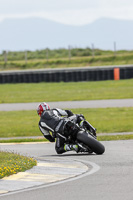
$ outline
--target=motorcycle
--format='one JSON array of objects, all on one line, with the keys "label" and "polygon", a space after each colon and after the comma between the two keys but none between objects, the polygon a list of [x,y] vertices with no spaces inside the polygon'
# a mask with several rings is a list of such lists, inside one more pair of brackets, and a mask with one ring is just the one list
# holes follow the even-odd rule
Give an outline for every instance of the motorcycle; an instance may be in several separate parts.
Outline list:
[{"label": "motorcycle", "polygon": [[79,127],[79,130],[77,134],[76,135],[76,136],[72,134],[66,139],[69,144],[71,143],[72,144],[77,144],[79,147],[79,152],[86,153],[93,153],[93,152],[97,154],[103,154],[105,152],[105,148],[104,145],[97,140],[96,131],[96,130],[89,122],[85,120],[83,123],[82,127]]}]

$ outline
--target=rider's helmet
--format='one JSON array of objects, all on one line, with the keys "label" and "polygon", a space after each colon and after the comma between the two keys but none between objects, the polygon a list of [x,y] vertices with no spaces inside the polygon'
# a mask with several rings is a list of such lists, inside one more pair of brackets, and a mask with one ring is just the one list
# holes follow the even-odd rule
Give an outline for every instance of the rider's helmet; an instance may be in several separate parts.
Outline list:
[{"label": "rider's helmet", "polygon": [[42,112],[46,110],[50,110],[50,108],[48,104],[44,102],[42,103],[40,103],[37,108],[37,112],[40,117],[42,113]]}]

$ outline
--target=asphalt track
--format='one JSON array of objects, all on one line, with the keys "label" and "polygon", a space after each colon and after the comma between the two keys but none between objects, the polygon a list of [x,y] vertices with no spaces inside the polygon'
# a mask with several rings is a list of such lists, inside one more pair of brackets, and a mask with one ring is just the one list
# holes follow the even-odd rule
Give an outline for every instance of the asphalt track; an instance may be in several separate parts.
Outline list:
[{"label": "asphalt track", "polygon": [[[102,155],[89,154],[77,154],[74,152],[69,152],[60,156],[56,154],[54,148],[54,144],[50,143],[29,144],[3,145],[1,147],[2,150],[8,150],[21,153],[21,154],[28,155],[36,157],[40,162],[45,163],[45,170],[42,170],[43,164],[37,167],[40,167],[40,171],[36,174],[36,170],[33,170],[33,175],[35,171],[36,176],[29,176],[27,171],[27,179],[22,178],[18,179],[0,180],[0,188],[3,188],[3,190],[11,190],[9,189],[23,184],[25,185],[25,189],[17,189],[13,191],[0,195],[0,200],[37,200],[44,200],[42,199],[48,200],[52,199],[57,200],[61,199],[66,200],[79,200],[83,199],[86,200],[90,199],[99,200],[133,200],[133,153],[133,140],[129,140],[127,141],[111,141],[103,142],[106,148],[106,152]],[[49,179],[53,176],[57,179],[56,175],[72,175],[72,177],[67,177],[63,180],[52,181],[47,183],[46,178],[43,174],[44,171],[45,175],[49,175]],[[38,181],[39,174],[42,181]],[[32,186],[32,182],[36,182],[35,186]],[[53,168],[52,170],[49,164],[52,164]]]},{"label": "asphalt track", "polygon": [[[51,102],[47,102],[51,108],[63,108],[61,109],[70,108],[68,109],[77,108],[100,108],[117,107],[133,107],[133,99],[114,99],[110,100],[99,100],[79,101],[75,101]],[[36,102],[34,103],[13,103],[9,104],[3,103],[5,104],[0,104],[0,111],[7,111],[24,110],[32,110],[36,109],[39,103],[40,102]]]}]

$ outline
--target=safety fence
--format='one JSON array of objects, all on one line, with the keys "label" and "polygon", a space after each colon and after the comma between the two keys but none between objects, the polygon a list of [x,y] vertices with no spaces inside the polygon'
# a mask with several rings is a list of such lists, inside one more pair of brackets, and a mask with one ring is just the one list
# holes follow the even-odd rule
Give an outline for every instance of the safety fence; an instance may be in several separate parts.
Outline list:
[{"label": "safety fence", "polygon": [[8,71],[0,72],[0,83],[4,84],[5,83],[28,83],[47,82],[64,82],[91,81],[95,81],[110,80],[129,79],[133,78],[133,66],[115,66],[117,67],[111,66],[105,67],[92,67],[72,68],[59,69],[39,70],[34,70],[26,71],[28,70],[20,71]]}]

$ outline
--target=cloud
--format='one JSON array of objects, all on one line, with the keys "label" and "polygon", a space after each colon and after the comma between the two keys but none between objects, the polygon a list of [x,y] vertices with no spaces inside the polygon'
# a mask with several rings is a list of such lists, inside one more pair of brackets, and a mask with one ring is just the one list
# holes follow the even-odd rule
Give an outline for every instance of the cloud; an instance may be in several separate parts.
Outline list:
[{"label": "cloud", "polygon": [[99,6],[99,0],[63,0],[64,1],[60,0],[22,0],[24,1],[20,0],[0,0],[0,13],[17,13],[30,11],[33,12],[37,11],[37,12],[41,10],[42,11],[51,11],[68,10],[79,9],[83,9],[89,7],[94,7]]},{"label": "cloud", "polygon": [[61,23],[75,25],[82,25],[93,22],[95,20],[100,18],[105,17],[120,19],[132,19],[133,21],[133,2],[130,0],[75,0],[50,0],[46,1],[42,0],[25,0],[21,1],[15,0],[0,0],[0,19],[1,21],[7,18],[18,18],[35,17],[39,17],[56,21]]}]

